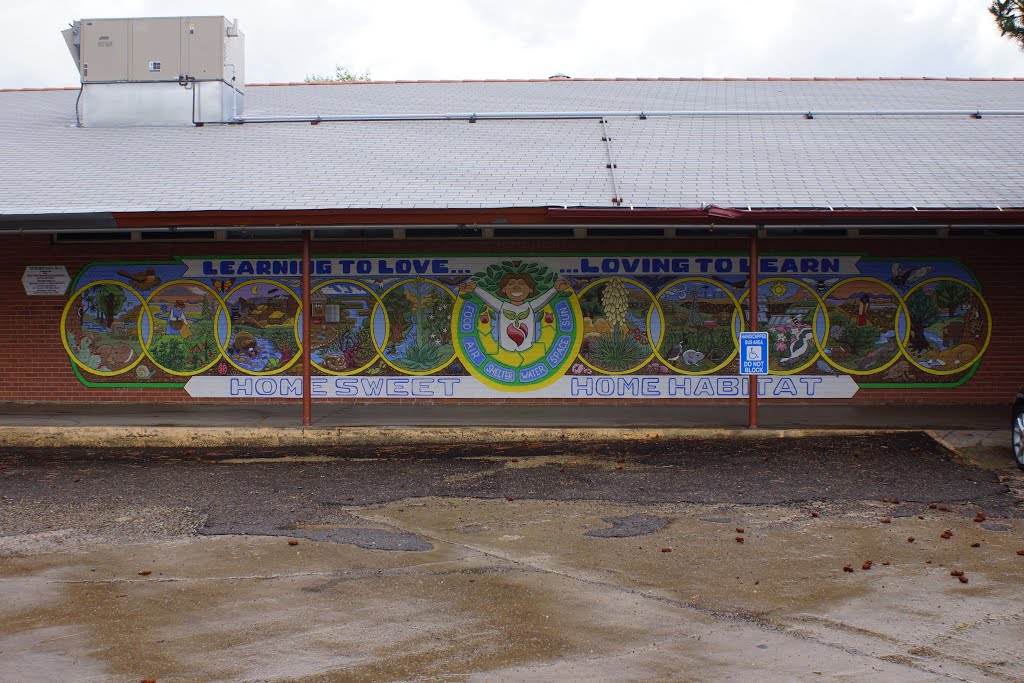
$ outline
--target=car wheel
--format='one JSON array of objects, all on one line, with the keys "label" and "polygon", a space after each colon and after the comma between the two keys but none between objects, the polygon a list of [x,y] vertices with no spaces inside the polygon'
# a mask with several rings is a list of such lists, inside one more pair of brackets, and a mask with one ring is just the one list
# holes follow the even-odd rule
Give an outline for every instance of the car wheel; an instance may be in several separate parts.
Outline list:
[{"label": "car wheel", "polygon": [[1016,409],[1013,422],[1012,441],[1013,455],[1018,466],[1024,470],[1024,407]]}]

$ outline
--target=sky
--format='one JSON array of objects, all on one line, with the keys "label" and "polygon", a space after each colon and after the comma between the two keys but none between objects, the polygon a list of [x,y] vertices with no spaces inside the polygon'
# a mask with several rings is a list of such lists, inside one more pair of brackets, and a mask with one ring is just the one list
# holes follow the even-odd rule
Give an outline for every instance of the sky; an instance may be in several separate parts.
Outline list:
[{"label": "sky", "polygon": [[250,83],[302,81],[309,74],[330,74],[338,64],[380,80],[413,79],[544,78],[560,72],[573,77],[660,77],[963,76],[992,77],[1024,76],[1024,52],[1000,35],[986,9],[991,0],[658,0],[627,2],[620,0],[390,0],[383,2],[248,0],[195,1],[13,0],[0,4],[0,20],[7,29],[0,45],[0,88],[76,86],[79,78],[59,32],[73,20],[83,18],[184,15],[222,15],[238,19],[246,40],[246,81]]}]

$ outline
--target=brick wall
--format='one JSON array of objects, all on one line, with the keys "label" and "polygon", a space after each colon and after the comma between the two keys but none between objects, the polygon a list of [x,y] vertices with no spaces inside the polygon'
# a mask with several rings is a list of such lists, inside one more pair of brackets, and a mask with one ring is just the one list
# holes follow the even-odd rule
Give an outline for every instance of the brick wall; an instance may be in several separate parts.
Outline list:
[{"label": "brick wall", "polygon": [[[5,314],[0,319],[0,343],[9,360],[0,379],[0,400],[85,402],[104,401],[139,402],[194,401],[181,389],[87,388],[78,381],[60,339],[59,323],[66,297],[26,297],[20,281],[26,265],[65,265],[73,276],[90,261],[142,260],[168,260],[178,257],[213,255],[301,254],[299,242],[178,242],[53,244],[48,236],[6,236],[0,240],[0,291],[5,292]],[[1024,238],[881,239],[818,238],[795,240],[763,240],[761,253],[846,253],[919,260],[928,257],[957,258],[976,273],[993,318],[992,341],[972,380],[954,389],[862,389],[853,401],[872,403],[1009,403],[1024,381],[1024,318],[1018,314],[1024,307],[1024,282],[1020,262]],[[575,254],[746,252],[746,241],[679,237],[672,239],[610,239],[421,241],[417,240],[314,242],[314,255],[495,253],[524,254],[560,253]]]}]

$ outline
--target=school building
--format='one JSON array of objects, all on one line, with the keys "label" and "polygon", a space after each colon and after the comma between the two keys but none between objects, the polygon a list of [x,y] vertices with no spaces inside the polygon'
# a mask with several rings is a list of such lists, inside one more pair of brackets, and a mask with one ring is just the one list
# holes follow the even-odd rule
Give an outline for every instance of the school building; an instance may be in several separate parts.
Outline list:
[{"label": "school building", "polygon": [[[312,401],[473,402],[737,402],[747,397],[749,377],[739,374],[739,333],[755,328],[768,333],[767,368],[756,386],[765,400],[1008,405],[1024,380],[1022,258],[1024,243],[1024,79],[576,79],[244,85],[242,35],[230,21],[209,17],[171,20],[174,50],[164,53],[139,41],[146,20],[80,23],[67,39],[84,80],[80,89],[0,90],[0,282],[7,297],[0,341],[9,361],[0,384],[2,401],[147,402],[293,401],[308,387]],[[210,39],[225,48],[202,64],[186,40]]]}]

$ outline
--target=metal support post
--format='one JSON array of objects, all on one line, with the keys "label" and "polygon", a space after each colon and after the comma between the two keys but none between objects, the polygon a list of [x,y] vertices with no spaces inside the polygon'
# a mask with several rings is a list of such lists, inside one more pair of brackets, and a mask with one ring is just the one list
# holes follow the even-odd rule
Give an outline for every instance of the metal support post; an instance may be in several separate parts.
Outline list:
[{"label": "metal support post", "polygon": [[303,374],[302,383],[302,402],[303,426],[307,427],[312,425],[311,414],[312,384],[311,379],[311,268],[311,244],[310,230],[306,228],[303,232],[302,268],[302,370]]},{"label": "metal support post", "polygon": [[[758,289],[759,285],[758,272],[758,231],[755,227],[750,239],[749,270],[749,331],[758,332]],[[749,375],[748,425],[750,429],[758,429],[758,375]]]}]

